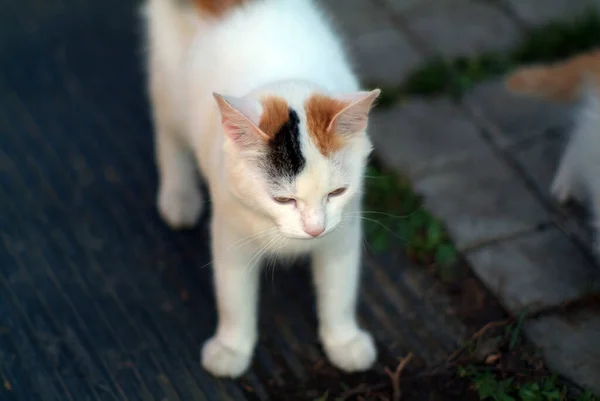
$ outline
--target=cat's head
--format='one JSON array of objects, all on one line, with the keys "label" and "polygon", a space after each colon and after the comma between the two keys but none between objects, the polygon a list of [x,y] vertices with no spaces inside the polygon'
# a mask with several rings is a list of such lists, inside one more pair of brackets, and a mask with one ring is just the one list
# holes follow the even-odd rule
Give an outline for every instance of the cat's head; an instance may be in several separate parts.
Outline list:
[{"label": "cat's head", "polygon": [[322,236],[334,230],[343,219],[346,206],[359,197],[362,191],[364,169],[372,147],[366,132],[369,113],[380,91],[332,94],[306,83],[286,82],[263,88],[240,98],[215,94],[225,135],[226,166],[231,190],[242,202],[272,219],[284,236],[294,238],[310,238]]}]

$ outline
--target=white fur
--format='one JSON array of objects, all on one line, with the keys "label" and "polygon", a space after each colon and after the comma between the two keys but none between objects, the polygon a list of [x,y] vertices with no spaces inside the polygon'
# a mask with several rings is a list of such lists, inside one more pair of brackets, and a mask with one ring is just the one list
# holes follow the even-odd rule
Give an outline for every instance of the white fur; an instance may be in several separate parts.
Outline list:
[{"label": "white fur", "polygon": [[[341,97],[358,92],[359,86],[340,42],[321,13],[310,0],[256,0],[218,20],[201,17],[191,7],[187,10],[173,0],[147,0],[144,10],[148,28],[149,82],[155,129],[159,178],[158,207],[164,220],[173,228],[189,227],[197,222],[205,199],[195,185],[197,164],[209,187],[213,206],[212,235],[213,264],[218,311],[218,325],[215,336],[207,341],[202,350],[202,365],[216,376],[238,377],[249,367],[257,339],[257,308],[260,265],[264,255],[293,256],[309,252],[313,259],[314,282],[317,294],[320,338],[331,362],[347,372],[368,369],[377,357],[372,337],[358,326],[355,314],[361,259],[361,228],[359,216],[364,166],[372,147],[363,127],[349,144],[330,158],[323,156],[307,135],[303,103],[308,96],[316,92]],[[213,92],[239,100],[250,118],[261,113],[260,106],[251,102],[264,94],[276,94],[284,98],[299,113],[302,151],[306,159],[306,167],[293,184],[283,183],[275,194],[251,162],[257,150],[240,147],[224,133],[219,110]],[[294,196],[298,205],[274,203],[273,196]],[[327,193],[345,185],[349,189],[340,196],[328,198]],[[306,231],[326,231],[313,239]]]},{"label": "white fur", "polygon": [[[595,228],[600,229],[600,95],[599,88],[590,81],[586,80],[584,86],[583,101],[580,109],[575,118],[575,126],[561,160],[551,187],[552,194],[559,202],[563,203],[571,199],[579,201],[590,201],[594,217]],[[596,252],[600,257],[600,245],[597,234],[596,245]]]}]

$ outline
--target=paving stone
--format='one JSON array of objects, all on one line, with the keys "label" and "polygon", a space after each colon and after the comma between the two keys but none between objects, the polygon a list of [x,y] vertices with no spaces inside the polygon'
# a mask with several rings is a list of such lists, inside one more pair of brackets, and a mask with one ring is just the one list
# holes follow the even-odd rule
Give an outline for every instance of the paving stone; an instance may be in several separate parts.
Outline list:
[{"label": "paving stone", "polygon": [[480,136],[477,128],[458,107],[445,98],[432,99],[434,100],[416,99],[408,103],[396,105],[392,108],[375,111],[371,117],[369,131],[378,154],[391,166],[400,170],[410,177],[414,177],[422,169],[445,160],[463,157],[467,154],[476,154],[485,150],[487,145]]},{"label": "paving stone", "polygon": [[515,13],[519,17],[524,21],[532,25],[537,25],[559,20],[566,20],[577,16],[591,8],[600,9],[600,3],[596,0],[552,0],[550,5],[548,0],[504,0]]},{"label": "paving stone", "polygon": [[396,13],[404,13],[409,11],[416,7],[422,6],[425,2],[425,4],[432,1],[430,0],[382,0],[392,10]]},{"label": "paving stone", "polygon": [[555,129],[529,139],[509,150],[519,165],[525,170],[526,174],[530,177],[541,194],[550,202],[555,202],[550,193],[550,187],[560,160],[566,145],[567,133],[565,130]]},{"label": "paving stone", "polygon": [[386,13],[385,9],[379,6],[374,2],[367,0],[320,0],[319,2],[323,8],[332,18],[335,24],[341,29],[344,34],[350,38],[355,38],[365,34],[383,30],[392,29],[394,27],[389,15]]},{"label": "paving stone", "polygon": [[467,0],[434,0],[421,2],[403,13],[407,29],[411,31],[425,42],[433,52],[448,57],[467,56],[488,51],[502,51],[516,44],[522,34],[516,23],[509,18],[498,8],[492,4]]},{"label": "paving stone", "polygon": [[364,83],[372,85],[395,86],[400,84],[408,72],[417,67],[423,60],[404,35],[394,27],[386,11],[370,1],[360,0],[323,0],[323,6],[331,16],[345,38],[355,64],[357,72]]},{"label": "paving stone", "polygon": [[596,312],[586,312],[566,317],[549,316],[525,323],[524,328],[526,335],[535,341],[536,345],[541,349],[550,369],[588,388],[600,397],[600,383],[598,373],[600,369],[600,314]]},{"label": "paving stone", "polygon": [[543,208],[526,188],[522,180],[500,159],[489,148],[484,151],[478,151],[468,158],[431,169],[425,175],[413,180],[416,191],[424,196],[425,208],[431,211],[446,223],[451,235],[459,249],[491,240],[505,237],[534,228],[540,223],[547,220],[548,216]]},{"label": "paving stone", "polygon": [[496,128],[490,132],[500,146],[507,146],[528,137],[538,135],[550,129],[562,128],[570,126],[572,112],[571,107],[561,104],[553,103],[515,95],[511,93],[505,88],[503,79],[496,79],[479,85],[467,93],[463,99],[465,106],[482,117]]},{"label": "paving stone", "polygon": [[587,204],[565,207],[561,207],[550,194],[550,187],[560,160],[563,154],[570,131],[566,130],[552,130],[542,135],[534,137],[515,147],[511,152],[514,156],[517,163],[522,167],[537,189],[547,200],[557,208],[553,214],[555,222],[567,233],[575,237],[591,251],[593,247],[593,230]]},{"label": "paving stone", "polygon": [[545,230],[524,235],[517,238],[489,245],[465,254],[468,260],[478,276],[515,316],[526,307],[530,312],[546,307],[553,306],[579,297],[591,290],[600,288],[600,271],[586,259],[580,248],[576,247],[558,228],[552,227]]},{"label": "paving stone", "polygon": [[421,64],[423,59],[401,33],[394,29],[386,29],[364,34],[355,38],[349,46],[355,60],[357,71],[363,82],[388,87],[394,87],[400,85],[407,74]]}]

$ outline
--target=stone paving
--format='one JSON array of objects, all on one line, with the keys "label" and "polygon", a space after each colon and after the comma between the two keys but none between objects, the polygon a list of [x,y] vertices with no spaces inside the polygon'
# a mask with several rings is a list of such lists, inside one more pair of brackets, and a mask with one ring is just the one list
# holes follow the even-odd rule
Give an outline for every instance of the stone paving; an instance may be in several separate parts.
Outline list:
[{"label": "stone paving", "polygon": [[[431,99],[413,98],[386,109],[375,111],[371,130],[378,155],[387,163],[409,177],[431,211],[445,222],[457,246],[465,255],[475,272],[513,314],[541,311],[600,289],[600,266],[593,256],[591,230],[584,216],[559,207],[549,195],[549,186],[571,125],[572,107],[515,97],[503,88],[501,78],[478,85],[458,102],[442,97]],[[447,57],[470,55],[485,51],[502,51],[515,44],[530,27],[555,20],[571,18],[590,6],[600,7],[598,0],[323,0],[346,35],[363,81],[386,86],[400,83],[408,71],[417,67],[428,57],[436,55]],[[584,311],[564,315],[546,314],[526,322],[524,331],[542,350],[551,368],[600,394],[600,312]]]}]

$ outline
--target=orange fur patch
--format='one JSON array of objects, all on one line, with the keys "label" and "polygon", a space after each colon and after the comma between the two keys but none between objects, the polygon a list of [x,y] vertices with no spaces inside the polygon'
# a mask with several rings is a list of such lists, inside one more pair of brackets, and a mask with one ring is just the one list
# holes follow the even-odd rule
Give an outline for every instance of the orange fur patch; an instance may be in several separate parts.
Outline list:
[{"label": "orange fur patch", "polygon": [[344,140],[329,129],[330,123],[337,114],[350,104],[319,94],[314,94],[305,103],[305,107],[307,118],[307,126],[309,134],[322,154],[326,156],[340,149],[344,144]]},{"label": "orange fur patch", "polygon": [[289,107],[287,102],[282,98],[274,96],[269,96],[261,99],[263,110],[259,124],[259,128],[270,138],[273,138],[275,135],[289,119]]},{"label": "orange fur patch", "polygon": [[229,10],[236,7],[241,5],[247,2],[249,0],[193,0],[194,4],[203,12],[210,15],[218,17],[223,15]]},{"label": "orange fur patch", "polygon": [[507,77],[506,81],[506,85],[508,89],[516,93],[560,101],[571,101],[579,94],[580,88],[584,77],[587,76],[597,83],[600,83],[600,50],[593,50],[575,56],[558,63],[548,64],[543,64],[523,67],[518,69]]}]

